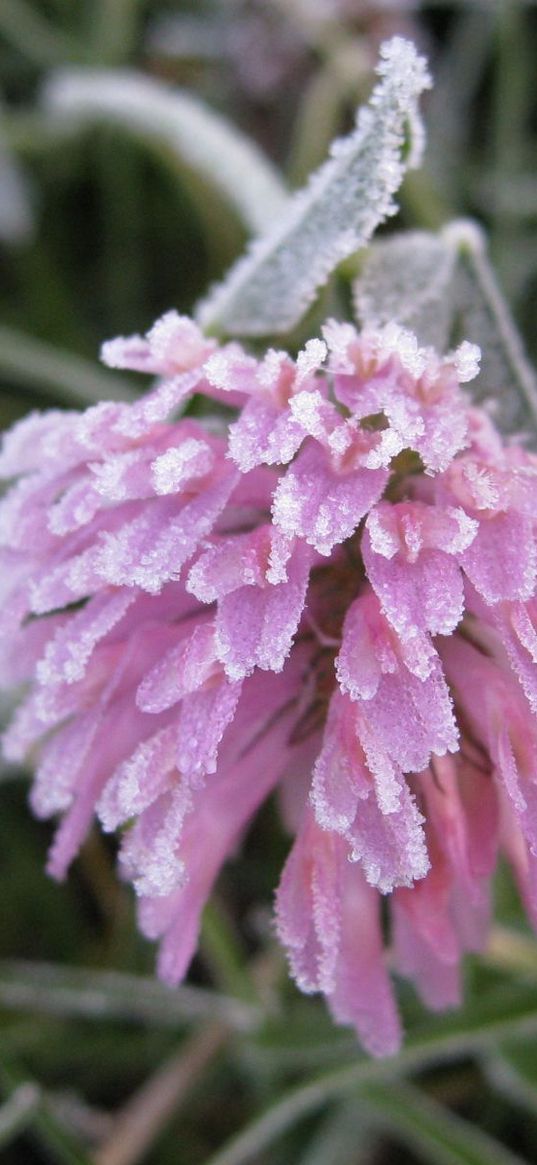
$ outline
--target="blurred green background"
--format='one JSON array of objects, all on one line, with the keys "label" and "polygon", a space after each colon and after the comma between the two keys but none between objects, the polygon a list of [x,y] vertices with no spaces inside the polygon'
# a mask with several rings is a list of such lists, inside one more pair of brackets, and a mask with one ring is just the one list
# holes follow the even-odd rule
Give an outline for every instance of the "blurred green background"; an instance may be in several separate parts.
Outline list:
[{"label": "blurred green background", "polygon": [[[102,370],[96,358],[103,338],[144,329],[170,305],[186,311],[240,252],[255,225],[255,199],[243,200],[245,175],[226,171],[226,158],[237,133],[258,144],[270,183],[297,186],[324,157],[331,138],[351,126],[356,105],[369,91],[379,42],[396,31],[415,39],[428,56],[437,85],[424,104],[429,140],[424,169],[405,182],[397,226],[437,227],[455,215],[473,216],[486,227],[498,275],[531,355],[536,356],[537,258],[537,7],[508,0],[423,4],[330,0],[212,0],[196,3],[125,0],[0,0],[0,422],[4,427],[33,407],[75,405],[138,392],[138,381]],[[134,1165],[139,1161],[179,1165],[388,1165],[392,1162],[500,1165],[537,1161],[537,943],[529,933],[507,874],[501,871],[496,892],[498,924],[487,957],[467,967],[467,1004],[461,1014],[426,1017],[408,986],[399,988],[408,1034],[406,1049],[396,1060],[378,1064],[362,1058],[351,1035],[333,1028],[320,1001],[302,998],[289,982],[271,927],[272,895],[288,845],[273,805],[266,808],[223,877],[205,920],[202,944],[187,987],[171,993],[152,980],[154,951],[137,936],[131,894],[115,878],[113,844],[94,833],[64,887],[50,883],[42,871],[52,828],[32,820],[26,804],[27,774],[7,769],[1,772],[0,1081],[0,1159],[8,1165]],[[91,70],[94,98],[77,112],[62,84]],[[163,84],[174,109],[167,130],[144,87],[149,76],[158,93]],[[205,139],[193,129],[192,96],[217,118]],[[127,82],[138,112],[126,107]]]}]

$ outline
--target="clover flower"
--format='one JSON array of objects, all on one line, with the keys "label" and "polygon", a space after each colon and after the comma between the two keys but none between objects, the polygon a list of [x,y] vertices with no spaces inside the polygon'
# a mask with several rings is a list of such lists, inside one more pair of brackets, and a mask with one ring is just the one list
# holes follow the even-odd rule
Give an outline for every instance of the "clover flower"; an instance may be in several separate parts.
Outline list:
[{"label": "clover flower", "polygon": [[[234,343],[218,347],[189,320],[170,311],[144,338],[116,339],[103,347],[106,363],[156,374],[155,387],[133,404],[102,403],[82,413],[57,411],[31,415],[6,434],[0,464],[2,476],[16,479],[0,505],[3,580],[1,679],[28,688],[3,742],[6,758],[36,760],[31,806],[38,817],[61,816],[47,868],[62,879],[96,813],[105,831],[121,830],[120,866],[137,891],[142,933],[160,941],[159,973],[170,984],[181,980],[195,951],[201,911],[220,869],[265,798],[279,788],[287,826],[295,836],[276,897],[276,924],[295,979],[304,992],[323,991],[336,1022],[354,1025],[364,1046],[376,1056],[395,1052],[402,1036],[384,949],[389,942],[393,968],[412,979],[429,1008],[452,1006],[459,1001],[461,957],[486,943],[490,906],[490,881],[501,849],[511,862],[530,918],[537,923],[537,625],[535,529],[537,458],[517,443],[506,444],[460,386],[476,375],[479,351],[469,344],[442,358],[395,324],[359,333],[349,324],[330,321],[295,359],[277,350],[257,359]],[[196,393],[216,403],[200,416],[178,414]],[[388,931],[381,916],[384,895],[388,904]]]}]

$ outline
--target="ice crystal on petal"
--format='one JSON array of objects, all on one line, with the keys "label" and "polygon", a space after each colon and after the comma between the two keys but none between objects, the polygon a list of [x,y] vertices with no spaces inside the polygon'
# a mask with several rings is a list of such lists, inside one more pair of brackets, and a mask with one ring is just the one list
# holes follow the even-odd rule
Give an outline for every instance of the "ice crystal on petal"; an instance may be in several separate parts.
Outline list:
[{"label": "ice crystal on petal", "polygon": [[[535,538],[537,459],[521,445],[503,443],[490,418],[472,407],[460,386],[477,372],[477,352],[470,344],[442,357],[394,322],[359,332],[350,324],[333,321],[295,357],[271,348],[263,358],[205,338],[196,324],[171,312],[143,337],[114,341],[104,348],[108,362],[160,377],[133,405],[102,403],[82,414],[53,412],[21,421],[4,438],[0,472],[13,481],[0,504],[3,608],[0,620],[1,682],[25,683],[28,689],[4,737],[4,755],[14,762],[36,759],[31,804],[36,815],[62,817],[47,864],[50,874],[63,878],[97,812],[105,831],[124,828],[119,865],[138,893],[140,929],[160,942],[159,973],[171,984],[183,977],[195,950],[201,912],[219,870],[263,800],[280,785],[294,839],[277,896],[276,925],[301,989],[323,992],[336,1022],[351,1023],[372,1055],[393,1054],[400,1042],[400,1026],[384,955],[380,895],[387,895],[386,916],[396,969],[413,980],[429,1008],[441,1008],[459,1001],[462,955],[485,945],[489,920],[489,883],[501,846],[512,865],[528,915],[537,928],[537,554]],[[218,421],[176,416],[195,391],[237,410]]]},{"label": "ice crystal on petal", "polygon": [[324,450],[313,445],[305,447],[281,479],[274,494],[273,511],[274,522],[287,536],[301,536],[324,556],[329,556],[334,547],[351,536],[362,518],[380,497],[388,481],[388,471],[384,469],[353,468],[346,472],[339,473]]}]

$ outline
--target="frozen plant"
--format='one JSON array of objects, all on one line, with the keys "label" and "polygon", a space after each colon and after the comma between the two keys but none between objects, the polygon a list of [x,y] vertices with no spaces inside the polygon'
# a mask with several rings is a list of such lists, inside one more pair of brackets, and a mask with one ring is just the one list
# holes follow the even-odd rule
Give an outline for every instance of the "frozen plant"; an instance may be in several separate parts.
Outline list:
[{"label": "frozen plant", "polygon": [[[487,942],[491,879],[501,851],[513,867],[530,919],[537,924],[537,552],[536,548],[537,458],[519,442],[505,440],[465,387],[478,375],[479,349],[467,340],[445,356],[421,343],[395,320],[360,330],[348,321],[329,320],[294,358],[275,347],[256,357],[237,342],[218,343],[190,319],[170,311],[143,337],[118,338],[103,346],[105,363],[158,377],[148,393],[133,404],[102,403],[82,413],[53,411],[25,418],[4,437],[0,473],[14,482],[0,506],[3,565],[2,679],[29,688],[3,741],[9,760],[36,759],[31,804],[38,817],[62,816],[47,865],[52,876],[63,878],[96,813],[105,831],[122,830],[119,865],[138,893],[140,929],[160,942],[159,973],[171,984],[183,978],[195,950],[201,912],[221,867],[262,802],[277,788],[293,844],[276,894],[276,924],[296,981],[305,992],[322,991],[336,1022],[352,1025],[374,1056],[395,1053],[402,1035],[386,961],[381,906],[387,898],[393,967],[412,979],[429,1008],[452,1006],[460,999],[460,959]],[[404,109],[412,114],[427,72],[411,46],[397,41],[383,51],[383,79],[351,139],[293,207],[284,228],[269,235],[212,301],[226,320],[240,301],[254,331],[250,294],[270,272],[271,311],[285,238],[292,239],[295,261],[282,300],[291,315],[308,305],[321,271],[296,271],[311,245],[311,223],[360,164],[376,166],[347,231],[349,248],[374,228],[370,191],[383,188],[382,214],[392,213],[392,194],[401,179]],[[214,403],[218,424],[187,413],[194,395]],[[386,122],[385,151],[372,152],[372,125]],[[346,244],[337,238],[323,271],[341,259]],[[234,410],[232,421],[222,420],[221,401]]]}]

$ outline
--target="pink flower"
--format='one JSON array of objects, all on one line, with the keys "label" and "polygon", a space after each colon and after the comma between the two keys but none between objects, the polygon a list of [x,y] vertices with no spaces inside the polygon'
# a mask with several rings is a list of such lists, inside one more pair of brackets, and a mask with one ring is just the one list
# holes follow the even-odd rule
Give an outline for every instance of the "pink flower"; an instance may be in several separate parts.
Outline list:
[{"label": "pink flower", "polygon": [[[62,817],[48,861],[51,874],[63,877],[96,813],[106,831],[124,827],[119,866],[138,892],[141,929],[161,940],[159,971],[172,984],[184,976],[196,945],[201,910],[221,867],[264,799],[277,788],[294,839],[277,896],[277,928],[300,988],[324,993],[336,1022],[352,1024],[372,1055],[393,1054],[400,1042],[400,1030],[380,921],[382,895],[388,895],[392,962],[434,1009],[458,1003],[461,958],[487,941],[490,880],[501,849],[512,863],[529,916],[537,923],[537,636],[535,517],[537,458],[515,445],[506,445],[460,386],[477,371],[477,352],[469,345],[442,359],[395,325],[359,335],[351,325],[330,322],[296,359],[272,350],[259,360],[234,343],[220,348],[189,320],[169,312],[147,335],[105,344],[107,362],[157,375],[153,388],[133,405],[104,403],[81,413],[33,414],[6,434],[0,461],[2,476],[16,479],[0,504],[0,536],[4,584],[0,670],[3,683],[26,684],[26,694],[4,738],[4,753],[15,762],[31,754],[37,768],[31,798],[36,815]],[[197,392],[236,409],[232,422],[178,414]]]}]

